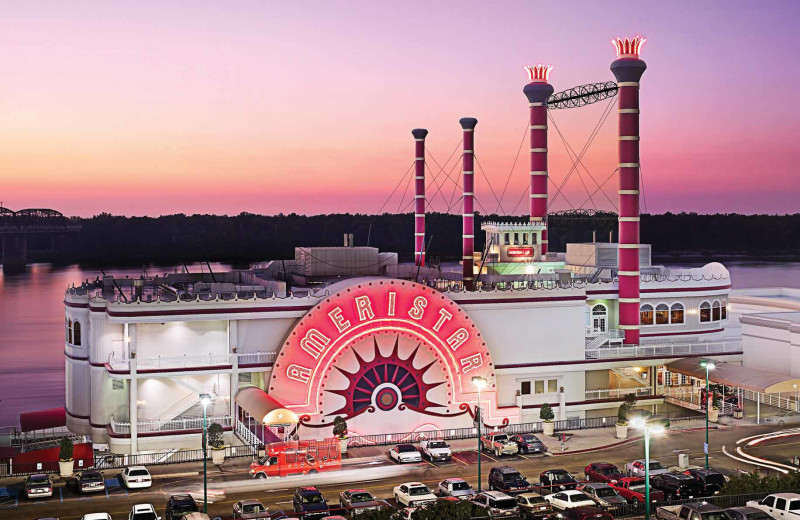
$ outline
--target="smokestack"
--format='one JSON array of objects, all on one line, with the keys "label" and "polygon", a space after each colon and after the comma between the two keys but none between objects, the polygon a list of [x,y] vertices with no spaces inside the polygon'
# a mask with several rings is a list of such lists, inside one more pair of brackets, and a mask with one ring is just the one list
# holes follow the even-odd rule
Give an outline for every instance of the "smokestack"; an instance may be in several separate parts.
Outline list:
[{"label": "smokestack", "polygon": [[639,344],[640,336],[639,325],[640,321],[639,222],[639,172],[640,168],[639,147],[639,81],[646,68],[645,62],[639,59],[639,53],[646,39],[638,36],[633,38],[617,38],[611,42],[616,50],[618,59],[611,64],[611,70],[616,78],[618,86],[618,105],[619,135],[618,139],[619,183],[619,234],[618,265],[619,291],[619,327],[625,332],[624,344]]},{"label": "smokestack", "polygon": [[547,130],[548,126],[547,109],[547,102],[554,91],[553,87],[548,83],[549,76],[552,66],[538,64],[533,66],[526,66],[530,81],[523,90],[529,102],[530,116],[530,222],[542,222],[545,226],[542,232],[541,241],[541,256],[544,257],[548,251],[548,233],[546,224],[548,197],[548,158],[547,153],[548,139]]},{"label": "smokestack", "polygon": [[474,135],[474,129],[478,121],[474,118],[461,118],[459,122],[463,130],[463,218],[462,241],[462,254],[463,266],[462,277],[465,289],[470,291],[474,290],[474,269],[473,265],[474,251]]},{"label": "smokestack", "polygon": [[427,129],[415,129],[411,131],[415,141],[415,211],[414,215],[415,229],[415,249],[414,258],[416,266],[425,266],[425,169],[425,139],[428,133]]}]

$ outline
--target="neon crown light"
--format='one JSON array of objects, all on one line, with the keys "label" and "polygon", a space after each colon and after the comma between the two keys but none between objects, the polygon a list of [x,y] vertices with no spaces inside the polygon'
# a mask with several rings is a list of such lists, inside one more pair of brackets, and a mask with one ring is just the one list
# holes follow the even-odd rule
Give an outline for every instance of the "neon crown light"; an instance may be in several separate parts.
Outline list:
[{"label": "neon crown light", "polygon": [[553,67],[549,65],[538,64],[532,66],[528,65],[523,68],[528,72],[529,80],[532,82],[547,82],[549,78],[549,74]]},{"label": "neon crown light", "polygon": [[611,44],[615,47],[618,58],[638,58],[642,47],[647,39],[638,35],[631,38],[627,38],[629,37],[612,39]]}]

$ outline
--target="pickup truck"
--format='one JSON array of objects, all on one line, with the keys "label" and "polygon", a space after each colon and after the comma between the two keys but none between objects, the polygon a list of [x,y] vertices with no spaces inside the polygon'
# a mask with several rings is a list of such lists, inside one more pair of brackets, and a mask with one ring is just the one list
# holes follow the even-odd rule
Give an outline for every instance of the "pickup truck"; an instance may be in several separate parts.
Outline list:
[{"label": "pickup truck", "polygon": [[796,520],[800,519],[800,495],[795,493],[776,493],[770,495],[759,501],[750,501],[746,503],[746,507],[751,507],[759,509],[767,513],[773,518],[781,520]]},{"label": "pickup truck", "polygon": [[517,443],[511,441],[507,434],[499,432],[493,432],[487,434],[481,438],[481,446],[483,450],[494,452],[495,456],[510,455],[516,455],[519,450]]},{"label": "pickup truck", "polygon": [[424,440],[420,442],[420,450],[423,456],[432,461],[438,461],[449,462],[452,458],[452,453],[450,448],[446,442],[439,440]]},{"label": "pickup truck", "polygon": [[659,506],[656,510],[656,517],[660,520],[727,520],[723,509],[710,503],[699,502],[668,506]]},{"label": "pickup truck", "polygon": [[[645,500],[645,484],[643,478],[635,477],[625,477],[620,479],[615,483],[608,484],[630,503],[635,504],[642,504]],[[664,493],[651,487],[650,490],[650,498],[651,502],[664,501]]]}]

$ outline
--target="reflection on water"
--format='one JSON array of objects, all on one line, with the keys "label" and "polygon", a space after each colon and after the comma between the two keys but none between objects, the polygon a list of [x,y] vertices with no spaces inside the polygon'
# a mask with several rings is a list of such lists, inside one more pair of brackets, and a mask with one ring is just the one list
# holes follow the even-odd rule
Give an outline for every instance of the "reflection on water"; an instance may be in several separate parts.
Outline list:
[{"label": "reflection on water", "polygon": [[[99,269],[82,269],[75,267],[54,268],[46,264],[30,265],[25,274],[9,276],[0,275],[0,351],[2,358],[0,365],[0,426],[17,425],[19,412],[29,410],[63,406],[64,402],[64,316],[63,301],[65,289],[70,285],[103,275]],[[777,263],[733,262],[726,264],[730,270],[735,288],[780,286],[800,288],[800,263]],[[142,272],[138,269],[107,269],[106,274],[137,276]],[[150,269],[150,274],[174,270],[163,267]],[[684,264],[676,267],[696,267],[702,264]],[[194,265],[191,270],[201,271],[204,266]],[[212,265],[212,269],[225,270],[225,266]]]}]

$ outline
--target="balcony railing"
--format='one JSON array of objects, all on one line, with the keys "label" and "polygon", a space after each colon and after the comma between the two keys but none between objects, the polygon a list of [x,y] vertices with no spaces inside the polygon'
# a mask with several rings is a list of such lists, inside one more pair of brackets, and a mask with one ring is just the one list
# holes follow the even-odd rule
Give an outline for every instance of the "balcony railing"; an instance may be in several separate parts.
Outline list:
[{"label": "balcony railing", "polygon": [[624,331],[617,329],[612,329],[600,332],[592,329],[591,327],[586,327],[585,333],[586,347],[588,349],[593,349],[598,348],[607,343],[621,346],[622,341],[624,338]]},{"label": "balcony railing", "polygon": [[638,345],[629,345],[617,346],[609,345],[585,350],[585,359],[610,359],[632,357],[680,357],[690,355],[735,353],[740,353],[742,349],[741,338],[689,343],[673,343]]},{"label": "balcony railing", "polygon": [[[137,433],[165,432],[184,431],[202,431],[203,425],[203,417],[189,417],[187,418],[178,418],[167,421],[153,420],[137,421]],[[118,422],[112,417],[111,424],[111,428],[114,433],[125,435],[130,435],[131,431],[131,422]],[[232,420],[231,416],[213,416],[206,419],[208,427],[213,423],[217,423],[224,427],[232,427]]]},{"label": "balcony railing", "polygon": [[632,393],[638,397],[641,396],[648,396],[654,393],[649,386],[647,387],[621,388],[607,389],[586,390],[585,395],[586,400],[601,399],[606,399],[617,398],[622,399],[627,395]]},{"label": "balcony railing", "polygon": [[[212,353],[141,357],[136,358],[137,370],[163,370],[183,368],[196,368],[232,365],[234,360],[238,358],[238,365],[266,364],[273,362],[276,356],[276,352],[248,352],[236,354],[218,354]],[[130,370],[130,359],[112,355],[109,358],[108,364],[112,370]]]}]

